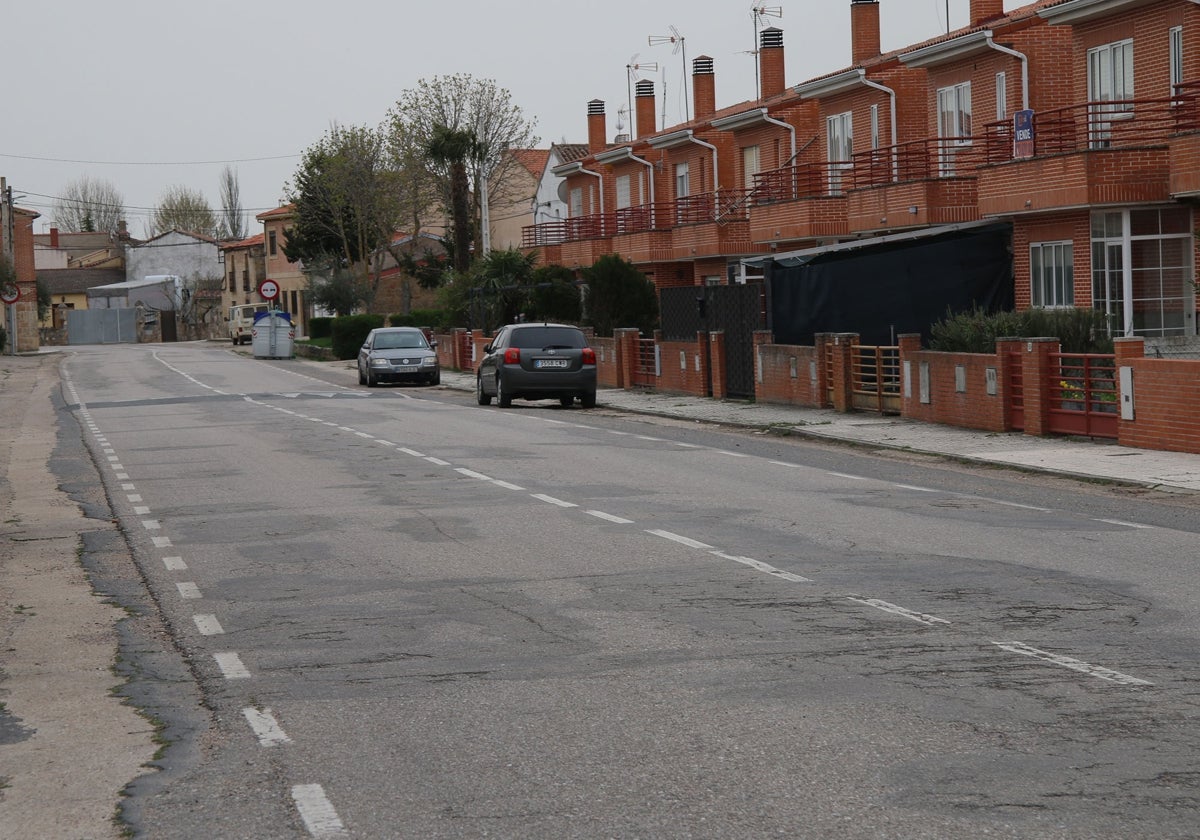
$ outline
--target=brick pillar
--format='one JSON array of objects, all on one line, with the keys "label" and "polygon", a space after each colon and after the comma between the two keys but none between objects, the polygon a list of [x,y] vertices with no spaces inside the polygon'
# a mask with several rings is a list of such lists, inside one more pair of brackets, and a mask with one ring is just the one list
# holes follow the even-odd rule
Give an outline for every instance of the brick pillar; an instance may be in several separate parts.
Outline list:
[{"label": "brick pillar", "polygon": [[1126,361],[1144,358],[1144,337],[1119,337],[1114,339],[1115,366],[1119,367]]},{"label": "brick pillar", "polygon": [[1051,355],[1060,351],[1058,338],[1041,337],[1022,339],[1022,362],[1024,401],[1025,434],[1038,436],[1047,435],[1052,398],[1049,386],[1049,376],[1051,368]]},{"label": "brick pillar", "polygon": [[817,367],[817,393],[813,395],[815,404],[819,407],[827,407],[831,405],[828,394],[830,387],[829,373],[828,366],[826,362],[829,346],[832,342],[832,334],[824,333],[815,333],[814,338],[814,350]]},{"label": "brick pillar", "polygon": [[613,331],[616,347],[617,387],[624,389],[629,387],[633,380],[633,371],[637,361],[638,350],[639,330],[635,328],[620,328]]},{"label": "brick pillar", "polygon": [[[922,349],[920,333],[907,333],[898,335],[900,372],[902,379],[901,410],[901,417],[908,416],[909,412],[908,407],[911,401],[919,404],[919,386],[915,384],[919,375],[919,363],[918,356]],[[902,389],[905,384],[913,385],[907,390]]]},{"label": "brick pillar", "polygon": [[725,337],[724,331],[714,331],[708,334],[709,365],[711,373],[710,379],[712,390],[712,398],[720,400],[725,399],[727,395]]},{"label": "brick pillar", "polygon": [[1023,340],[1018,338],[998,338],[995,345],[997,360],[997,396],[1001,401],[1003,408],[1002,431],[1013,431],[1012,419],[1011,402],[1014,396],[1012,392],[1012,382],[1016,367],[1023,363],[1013,359],[1013,354],[1021,354],[1023,346]]},{"label": "brick pillar", "polygon": [[832,403],[834,410],[846,413],[852,411],[852,351],[854,346],[858,344],[860,336],[854,333],[841,333],[831,335],[832,353]]},{"label": "brick pillar", "polygon": [[752,333],[752,342],[754,350],[754,391],[756,401],[764,398],[765,385],[763,368],[761,363],[760,348],[773,342],[773,333],[769,330],[757,330]]}]

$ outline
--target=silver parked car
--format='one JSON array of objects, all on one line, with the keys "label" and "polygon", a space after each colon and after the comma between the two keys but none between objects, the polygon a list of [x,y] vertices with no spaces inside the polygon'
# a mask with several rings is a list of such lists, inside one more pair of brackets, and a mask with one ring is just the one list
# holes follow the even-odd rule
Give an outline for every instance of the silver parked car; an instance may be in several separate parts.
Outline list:
[{"label": "silver parked car", "polygon": [[359,383],[372,387],[382,382],[409,382],[433,385],[440,385],[440,366],[435,350],[437,342],[430,342],[421,329],[413,327],[374,328],[368,335],[358,355],[357,362]]},{"label": "silver parked car", "polygon": [[547,323],[518,323],[502,327],[484,349],[485,355],[477,370],[476,394],[478,405],[489,405],[494,397],[501,407],[510,407],[513,399],[558,399],[563,407],[570,406],[576,397],[584,409],[596,406],[597,375],[595,354],[583,332],[576,326]]}]

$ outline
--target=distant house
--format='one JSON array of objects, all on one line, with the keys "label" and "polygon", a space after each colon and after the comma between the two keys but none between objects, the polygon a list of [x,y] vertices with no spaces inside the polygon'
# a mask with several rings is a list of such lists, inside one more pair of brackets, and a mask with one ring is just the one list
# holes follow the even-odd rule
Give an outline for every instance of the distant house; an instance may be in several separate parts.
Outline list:
[{"label": "distant house", "polygon": [[266,238],[263,232],[239,241],[222,243],[220,247],[224,266],[224,276],[219,289],[220,310],[226,314],[231,306],[262,302],[257,293],[259,284],[266,278]]},{"label": "distant house", "polygon": [[47,233],[34,234],[35,266],[39,272],[44,269],[86,269],[91,268],[124,269],[126,245],[139,244],[129,236],[126,223],[121,221],[117,233],[97,232],[64,232],[52,226]]},{"label": "distant house", "polygon": [[39,322],[39,327],[59,329],[65,327],[68,311],[88,309],[87,291],[95,287],[125,282],[124,268],[38,268],[37,281],[46,290],[51,302],[51,309]]},{"label": "distant house", "polygon": [[489,217],[492,250],[502,250],[521,247],[522,230],[526,227],[550,220],[564,218],[568,215],[567,206],[557,194],[563,179],[553,174],[554,167],[577,159],[587,154],[586,144],[554,144],[548,149],[514,149],[506,152],[514,165],[507,166],[503,185],[489,193]]},{"label": "distant house", "polygon": [[[308,335],[308,319],[311,315],[311,303],[308,296],[309,281],[301,261],[290,261],[284,252],[287,232],[290,228],[295,217],[295,205],[288,204],[257,215],[255,219],[263,224],[265,277],[275,281],[281,290],[276,302],[280,308],[293,314],[299,334]],[[254,303],[262,300],[255,290],[247,302]]]},{"label": "distant house", "polygon": [[383,258],[383,267],[372,305],[371,311],[382,314],[406,314],[416,309],[431,309],[437,306],[436,290],[422,288],[416,280],[397,261],[396,254],[408,253],[420,262],[430,256],[441,257],[446,255],[443,237],[428,233],[412,234],[397,232]]}]

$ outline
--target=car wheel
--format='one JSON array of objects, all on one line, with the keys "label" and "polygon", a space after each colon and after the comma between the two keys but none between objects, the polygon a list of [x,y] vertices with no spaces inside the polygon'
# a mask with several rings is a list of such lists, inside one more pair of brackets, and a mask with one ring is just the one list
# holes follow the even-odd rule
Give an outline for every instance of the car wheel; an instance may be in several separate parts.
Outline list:
[{"label": "car wheel", "polygon": [[230,337],[231,343],[232,345],[237,346],[239,342],[237,337],[233,336]]},{"label": "car wheel", "polygon": [[572,406],[574,399],[573,397],[565,396],[559,398],[560,406],[566,408]]},{"label": "car wheel", "polygon": [[477,376],[476,389],[476,393],[477,405],[484,406],[490,405],[492,401],[492,397],[487,395],[484,390],[482,383],[482,375]]},{"label": "car wheel", "polygon": [[499,374],[496,378],[496,397],[498,405],[502,408],[507,408],[511,407],[512,401],[512,397],[508,395],[503,391],[502,380]]},{"label": "car wheel", "polygon": [[432,386],[440,386],[440,372],[436,373],[430,378],[429,383]]},{"label": "car wheel", "polygon": [[580,397],[581,406],[586,409],[594,408],[596,405],[596,391],[592,391],[582,394]]},{"label": "car wheel", "polygon": [[359,385],[366,385],[366,379],[360,366],[357,369],[358,377],[358,381]]},{"label": "car wheel", "polygon": [[372,388],[376,387],[378,383],[376,379],[372,373],[369,370],[366,375],[366,383],[367,387]]}]

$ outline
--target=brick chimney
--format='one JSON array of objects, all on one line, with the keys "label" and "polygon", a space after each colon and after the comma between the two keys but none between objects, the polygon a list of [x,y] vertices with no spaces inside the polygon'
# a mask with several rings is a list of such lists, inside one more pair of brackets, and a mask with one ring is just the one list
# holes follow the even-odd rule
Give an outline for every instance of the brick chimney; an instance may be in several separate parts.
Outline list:
[{"label": "brick chimney", "polygon": [[606,136],[606,125],[605,102],[599,99],[588,102],[588,147],[589,153],[594,154],[604,149],[607,145]]},{"label": "brick chimney", "polygon": [[760,33],[759,57],[761,86],[760,97],[765,98],[783,93],[786,88],[783,37],[782,29],[770,27]]},{"label": "brick chimney", "polygon": [[713,58],[706,56],[699,56],[693,60],[693,90],[695,118],[701,120],[706,119],[714,114],[716,109],[714,62]]},{"label": "brick chimney", "polygon": [[851,17],[852,63],[856,65],[881,54],[880,13],[878,0],[851,0]]},{"label": "brick chimney", "polygon": [[973,27],[1004,16],[1003,0],[970,0],[970,25]]},{"label": "brick chimney", "polygon": [[635,88],[636,138],[640,138],[656,133],[655,108],[655,97],[654,82],[650,80],[639,80]]}]

